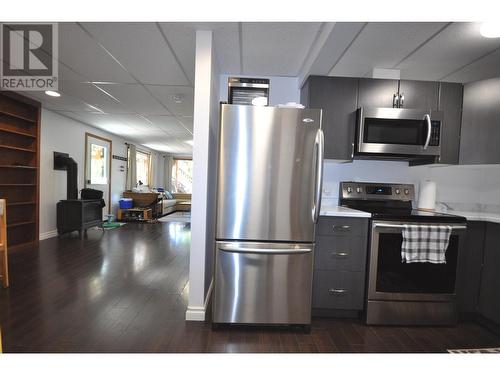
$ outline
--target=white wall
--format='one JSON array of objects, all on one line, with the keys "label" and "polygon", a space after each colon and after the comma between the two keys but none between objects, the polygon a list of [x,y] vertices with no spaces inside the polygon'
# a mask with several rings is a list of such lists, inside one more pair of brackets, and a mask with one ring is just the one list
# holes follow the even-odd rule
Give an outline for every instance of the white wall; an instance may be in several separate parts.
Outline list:
[{"label": "white wall", "polygon": [[[410,167],[407,162],[381,161],[372,161],[358,160],[351,163],[336,163],[326,159],[324,169],[323,199],[337,200],[339,195],[339,181],[346,181],[390,182],[399,183],[414,183],[418,194],[419,183],[429,179],[436,182],[437,188],[437,201],[449,203],[455,203],[471,206],[470,210],[475,208],[470,205],[493,206],[500,206],[500,165],[476,166],[426,166]],[[485,209],[485,207],[478,207],[477,209]]]},{"label": "white wall", "polygon": [[[84,185],[85,132],[87,132],[107,138],[112,141],[112,154],[127,157],[125,139],[63,116],[43,108],[41,116],[40,185],[40,240],[56,235],[56,205],[59,200],[66,199],[66,172],[53,170],[53,151],[68,153],[78,164],[78,189],[82,189]],[[120,171],[120,166],[126,167],[126,162],[112,159],[111,178],[111,196],[112,212],[116,214],[117,205],[125,186],[126,171]],[[163,164],[163,156],[142,146],[140,147],[152,153],[153,159],[158,164]],[[163,178],[161,174],[155,177],[155,181],[160,181],[159,185],[164,185],[159,178]],[[160,167],[157,171],[164,168]]]},{"label": "white wall", "polygon": [[186,315],[186,320],[205,320],[205,313],[210,294],[208,287],[211,283],[214,245],[214,229],[215,211],[214,199],[215,187],[214,158],[217,150],[218,106],[218,97],[217,93],[218,79],[215,66],[216,62],[213,47],[212,32],[199,30],[196,34],[194,109],[193,172],[193,185],[191,219],[191,240],[189,278],[189,300]]},{"label": "white wall", "polygon": [[[270,79],[270,91],[269,104],[275,106],[273,105],[283,104],[287,102],[293,102],[300,103],[300,89],[298,86],[298,77],[265,76],[258,76],[251,76],[255,78],[266,78]],[[229,76],[250,77],[250,76],[241,75],[221,74],[220,77],[220,86],[219,95],[220,101],[227,101],[228,91],[227,81]]]}]

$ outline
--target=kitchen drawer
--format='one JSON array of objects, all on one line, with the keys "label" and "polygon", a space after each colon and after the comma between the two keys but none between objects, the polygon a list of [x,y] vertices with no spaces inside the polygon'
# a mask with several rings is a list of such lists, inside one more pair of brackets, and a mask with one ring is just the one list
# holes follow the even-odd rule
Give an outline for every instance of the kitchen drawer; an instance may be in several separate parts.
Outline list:
[{"label": "kitchen drawer", "polygon": [[317,269],[335,270],[356,271],[365,271],[367,246],[367,238],[359,236],[317,236],[316,240],[314,268]]},{"label": "kitchen drawer", "polygon": [[334,271],[330,270],[317,270],[314,272],[313,291],[313,308],[320,309],[334,309],[357,310],[362,310],[364,305],[364,298],[365,272]]},{"label": "kitchen drawer", "polygon": [[316,228],[316,235],[350,236],[362,236],[367,237],[368,233],[368,219],[358,218],[330,217],[323,217],[325,216],[319,218]]}]

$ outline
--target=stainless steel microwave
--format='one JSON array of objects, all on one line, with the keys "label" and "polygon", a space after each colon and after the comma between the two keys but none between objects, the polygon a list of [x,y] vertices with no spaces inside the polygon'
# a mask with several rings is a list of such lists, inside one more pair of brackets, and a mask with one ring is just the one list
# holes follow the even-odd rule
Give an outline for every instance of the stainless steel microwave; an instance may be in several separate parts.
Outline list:
[{"label": "stainless steel microwave", "polygon": [[366,155],[392,157],[421,157],[440,156],[441,142],[442,113],[411,109],[389,108],[372,108],[362,107],[357,110],[357,120],[355,146],[355,155],[361,156]]}]

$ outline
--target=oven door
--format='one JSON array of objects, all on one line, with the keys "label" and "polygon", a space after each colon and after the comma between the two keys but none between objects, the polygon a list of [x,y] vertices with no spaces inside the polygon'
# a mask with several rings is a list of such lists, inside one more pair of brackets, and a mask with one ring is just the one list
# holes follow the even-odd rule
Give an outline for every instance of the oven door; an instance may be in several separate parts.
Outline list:
[{"label": "oven door", "polygon": [[357,141],[357,153],[366,154],[380,154],[414,156],[440,156],[441,113],[437,112],[432,113],[418,110],[391,108],[358,108]]},{"label": "oven door", "polygon": [[453,227],[446,255],[446,264],[418,263],[402,263],[401,258],[402,230],[403,224],[430,224],[424,223],[386,221],[373,221],[371,231],[371,241],[369,273],[368,300],[389,301],[449,301],[454,299],[458,256],[462,242],[461,237],[465,233],[466,225],[440,223],[440,225],[449,225]]}]

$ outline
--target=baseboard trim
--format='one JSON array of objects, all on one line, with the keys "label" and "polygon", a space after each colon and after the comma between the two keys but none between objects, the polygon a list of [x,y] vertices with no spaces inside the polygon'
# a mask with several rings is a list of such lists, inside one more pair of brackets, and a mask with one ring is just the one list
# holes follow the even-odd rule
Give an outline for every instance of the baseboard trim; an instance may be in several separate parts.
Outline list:
[{"label": "baseboard trim", "polygon": [[188,306],[186,313],[186,321],[205,321],[206,319],[206,314],[212,293],[214,280],[212,279],[208,290],[205,298],[204,305],[202,306]]},{"label": "baseboard trim", "polygon": [[39,240],[44,240],[53,237],[57,236],[57,229],[55,230],[50,231],[43,233],[42,232],[39,236]]}]

